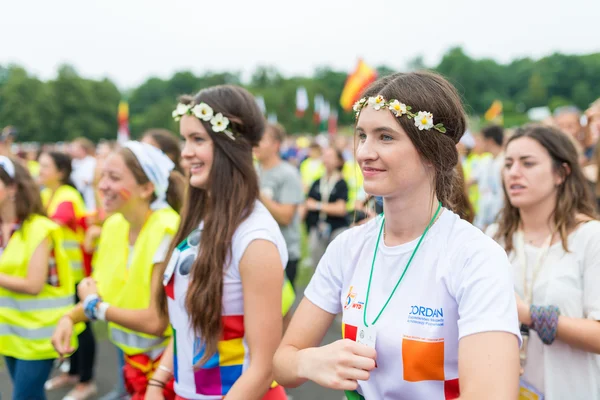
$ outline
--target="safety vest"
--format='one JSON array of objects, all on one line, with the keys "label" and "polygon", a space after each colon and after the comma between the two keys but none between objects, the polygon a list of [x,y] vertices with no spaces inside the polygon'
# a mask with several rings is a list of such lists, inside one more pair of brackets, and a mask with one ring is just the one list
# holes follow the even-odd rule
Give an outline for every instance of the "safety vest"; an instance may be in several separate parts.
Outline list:
[{"label": "safety vest", "polygon": [[38,162],[34,160],[28,160],[27,163],[27,167],[29,171],[31,176],[35,179],[39,178],[40,167],[39,162]]},{"label": "safety vest", "polygon": [[348,186],[348,200],[346,209],[349,213],[355,209],[355,203],[357,199],[357,195],[362,187],[364,180],[360,167],[356,161],[352,160],[345,162],[343,168],[342,175]]},{"label": "safety vest", "polygon": [[79,282],[84,278],[83,261],[83,252],[82,247],[85,237],[85,231],[80,221],[85,217],[85,204],[81,195],[76,189],[68,185],[62,185],[53,193],[51,189],[47,188],[43,189],[41,193],[42,202],[47,212],[48,216],[52,217],[61,203],[72,203],[74,209],[76,220],[76,225],[72,227],[66,226],[61,226],[64,240],[63,245],[69,259],[75,283]]},{"label": "safety vest", "polygon": [[[127,309],[148,309],[150,302],[151,294],[151,283],[155,253],[167,234],[174,236],[178,228],[180,217],[171,207],[152,212],[143,227],[135,243],[129,267],[129,224],[121,214],[112,215],[104,223],[94,259],[94,270],[93,275],[98,283],[99,292],[104,301],[116,307]],[[113,323],[108,323],[109,335],[112,342],[130,356],[144,353],[154,359],[162,352],[168,343],[171,332],[170,326],[166,331],[164,335],[160,337],[134,331]]]},{"label": "safety vest", "polygon": [[[24,360],[34,360],[51,359],[59,357],[51,343],[51,337],[60,318],[73,308],[75,284],[70,270],[68,258],[62,246],[62,234],[59,226],[48,218],[32,214],[11,237],[0,258],[0,273],[16,277],[26,277],[32,255],[43,240],[49,237],[53,246],[54,257],[50,259],[49,268],[57,267],[58,287],[46,283],[40,293],[36,295],[19,294],[0,287],[0,354]],[[84,324],[77,324],[75,333],[82,332]],[[72,344],[75,348],[77,344],[76,333],[72,337]]]},{"label": "safety vest", "polygon": [[308,158],[300,164],[300,173],[303,184],[305,188],[309,189],[312,184],[323,176],[325,172],[325,168],[321,160]]}]

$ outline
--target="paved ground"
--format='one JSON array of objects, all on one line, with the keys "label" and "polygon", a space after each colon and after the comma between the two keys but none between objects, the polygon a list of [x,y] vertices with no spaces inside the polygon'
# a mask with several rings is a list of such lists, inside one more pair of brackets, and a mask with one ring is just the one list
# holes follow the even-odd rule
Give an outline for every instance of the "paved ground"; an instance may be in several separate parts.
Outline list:
[{"label": "paved ground", "polygon": [[[96,381],[101,394],[105,393],[111,390],[117,380],[116,369],[117,364],[116,357],[116,352],[113,346],[106,340],[102,340],[98,344],[96,375]],[[308,383],[299,388],[288,391],[293,400],[340,400],[344,398],[343,393],[324,389],[316,385]],[[0,367],[0,393],[3,400],[11,399],[11,385],[9,377],[4,367]],[[340,335],[338,329],[332,328],[325,339],[327,343],[339,339]],[[48,400],[61,400],[68,390],[65,390],[48,393]]]},{"label": "paved ground", "polygon": [[[99,341],[97,350],[96,379],[100,394],[108,392],[113,388],[117,380],[117,369],[116,352],[113,345],[105,339]],[[311,383],[307,383],[300,388],[289,390],[290,400],[340,400],[345,399],[343,393],[325,389]],[[3,365],[0,364],[0,393],[3,400],[11,399],[11,383],[8,374]],[[335,322],[324,339],[324,343],[330,343],[340,338],[340,327],[338,322]],[[68,390],[55,391],[48,394],[48,400],[61,400]],[[104,336],[100,331],[98,336]]]}]

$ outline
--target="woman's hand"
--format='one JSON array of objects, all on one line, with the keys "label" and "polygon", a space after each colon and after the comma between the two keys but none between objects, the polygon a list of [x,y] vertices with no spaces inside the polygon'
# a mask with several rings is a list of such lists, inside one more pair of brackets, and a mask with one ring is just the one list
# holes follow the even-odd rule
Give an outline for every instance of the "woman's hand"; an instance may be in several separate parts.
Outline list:
[{"label": "woman's hand", "polygon": [[525,303],[520,297],[519,295],[515,293],[517,306],[518,316],[519,321],[523,324],[529,326],[531,326],[532,323],[530,310],[530,306]]},{"label": "woman's hand", "polygon": [[312,198],[307,198],[306,202],[306,206],[309,211],[316,211],[320,210],[320,202],[319,202]]},{"label": "woman's hand", "polygon": [[52,344],[54,348],[59,354],[62,359],[66,355],[71,353],[76,350],[71,346],[71,339],[73,331],[73,322],[69,316],[65,315],[60,319],[54,332],[51,339]]},{"label": "woman's hand", "polygon": [[101,236],[102,227],[97,225],[92,225],[85,231],[85,237],[83,245],[85,252],[90,253],[94,252],[95,246],[95,241]]},{"label": "woman's hand", "polygon": [[376,353],[375,349],[348,339],[342,339],[326,346],[301,350],[298,367],[300,377],[311,380],[324,387],[339,390],[355,390],[358,386],[358,380],[367,381],[370,376],[370,371],[375,368]]},{"label": "woman's hand", "polygon": [[163,400],[165,399],[163,393],[163,388],[156,386],[152,385],[148,385],[146,391],[146,393],[144,399],[147,400]]},{"label": "woman's hand", "polygon": [[92,277],[87,277],[80,282],[77,287],[78,297],[83,301],[90,295],[94,294],[98,295],[98,289],[95,281]]}]

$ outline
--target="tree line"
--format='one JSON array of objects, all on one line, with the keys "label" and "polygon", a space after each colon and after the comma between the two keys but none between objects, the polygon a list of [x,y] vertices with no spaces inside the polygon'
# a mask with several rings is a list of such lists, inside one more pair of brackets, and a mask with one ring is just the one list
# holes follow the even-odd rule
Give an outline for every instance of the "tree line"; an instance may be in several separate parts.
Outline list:
[{"label": "tree line", "polygon": [[[96,80],[82,77],[69,65],[60,66],[55,79],[42,81],[17,65],[0,66],[0,126],[15,125],[19,131],[19,141],[57,142],[85,136],[95,141],[115,138],[117,130],[117,107],[120,99],[127,99],[130,109],[130,128],[134,138],[147,129],[160,127],[176,131],[177,127],[170,116],[179,95],[193,93],[205,87],[220,84],[238,84],[244,86],[257,96],[262,96],[268,113],[276,114],[279,121],[291,132],[314,133],[319,129],[313,120],[313,98],[318,93],[339,111],[339,125],[352,125],[353,115],[339,109],[339,100],[348,72],[334,70],[325,66],[316,69],[312,76],[284,77],[275,67],[265,66],[257,68],[248,81],[243,83],[240,72],[207,72],[199,76],[189,71],[178,72],[168,79],[152,77],[137,87],[124,90],[120,89],[109,79]],[[524,122],[526,109],[547,105],[551,110],[562,105],[572,104],[584,109],[600,95],[600,53],[585,55],[569,55],[557,53],[539,59],[521,58],[504,65],[491,59],[474,59],[459,47],[448,50],[437,65],[428,67],[420,56],[408,62],[404,70],[431,69],[444,75],[456,86],[463,98],[467,112],[474,116],[482,115],[494,100],[502,100],[504,107],[505,121]],[[295,115],[296,89],[301,86],[306,88],[310,99],[309,106],[302,118]],[[377,66],[379,77],[395,72],[387,66]]]}]

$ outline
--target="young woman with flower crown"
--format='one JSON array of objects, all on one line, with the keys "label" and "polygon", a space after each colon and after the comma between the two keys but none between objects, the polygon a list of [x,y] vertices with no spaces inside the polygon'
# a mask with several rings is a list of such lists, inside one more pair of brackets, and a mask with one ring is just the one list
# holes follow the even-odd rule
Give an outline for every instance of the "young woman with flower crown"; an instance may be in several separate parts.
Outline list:
[{"label": "young woman with flower crown", "polygon": [[[446,80],[432,73],[395,74],[381,79],[367,88],[364,98],[356,104],[356,158],[363,172],[365,192],[383,198],[383,214],[363,225],[347,230],[334,240],[322,258],[274,358],[276,380],[284,386],[296,387],[309,379],[328,388],[345,390],[349,399],[517,399],[519,371],[519,330],[516,305],[506,254],[494,241],[454,213],[452,201],[454,190],[463,190],[454,172],[458,157],[455,145],[466,130],[465,118],[458,94]],[[343,313],[342,340],[318,347],[337,313]]]},{"label": "young woman with flower crown", "polygon": [[[147,377],[159,366],[161,358],[171,335],[168,319],[161,315],[154,293],[161,287],[162,269],[158,267],[164,260],[180,220],[178,213],[183,197],[184,177],[174,170],[174,164],[163,152],[148,144],[132,141],[109,155],[104,165],[99,185],[105,210],[111,215],[104,223],[95,256],[93,278],[86,278],[78,285],[78,295],[82,301],[61,319],[52,339],[53,344],[59,354],[70,353],[69,339],[72,334],[73,323],[98,320],[108,321],[109,338],[124,354],[125,365],[122,371],[126,388],[133,400],[143,400],[147,386],[154,384]],[[165,398],[172,400],[175,396],[170,382],[160,388]]]},{"label": "young woman with flower crown", "polygon": [[[165,289],[161,294],[162,303],[167,307],[174,333],[169,352],[173,352],[173,357],[165,360],[175,376],[175,390],[179,399],[222,399],[235,400],[286,399],[285,391],[272,382],[272,359],[282,334],[282,291],[285,267],[288,258],[286,244],[276,221],[259,199],[259,185],[252,158],[252,150],[260,141],[265,125],[264,118],[253,96],[238,86],[216,86],[201,91],[194,97],[185,97],[174,112],[175,119],[180,121],[180,132],[185,141],[182,157],[190,167],[186,204],[182,216],[182,224],[173,242],[170,259],[164,274]],[[157,370],[152,381],[165,382],[171,377],[167,371]]]}]

